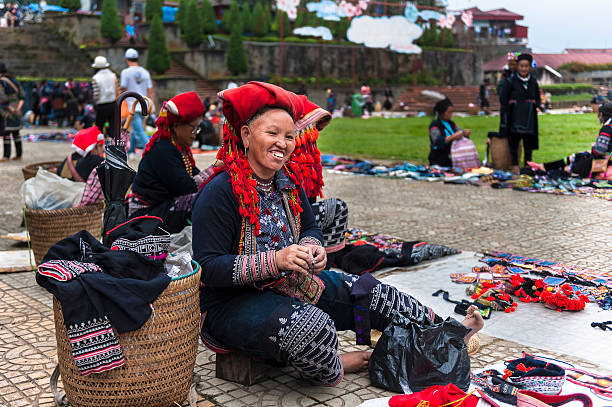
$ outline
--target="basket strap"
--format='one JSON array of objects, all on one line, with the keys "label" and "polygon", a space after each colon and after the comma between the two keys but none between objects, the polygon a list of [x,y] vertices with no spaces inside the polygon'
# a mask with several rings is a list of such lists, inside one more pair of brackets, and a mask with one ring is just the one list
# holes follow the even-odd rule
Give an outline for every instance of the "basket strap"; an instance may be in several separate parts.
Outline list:
[{"label": "basket strap", "polygon": [[188,397],[189,407],[196,407],[198,399],[198,394],[196,390],[196,386],[195,381],[194,379],[191,384]]},{"label": "basket strap", "polygon": [[59,368],[59,364],[57,364],[50,378],[50,384],[51,390],[54,396],[55,404],[58,407],[62,407],[69,406],[65,393],[59,392],[58,387],[58,381],[60,374]]}]

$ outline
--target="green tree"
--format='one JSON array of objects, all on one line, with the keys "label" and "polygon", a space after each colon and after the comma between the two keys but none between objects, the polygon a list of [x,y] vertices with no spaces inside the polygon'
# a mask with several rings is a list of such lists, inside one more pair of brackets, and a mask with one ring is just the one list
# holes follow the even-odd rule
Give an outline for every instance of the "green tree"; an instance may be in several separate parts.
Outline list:
[{"label": "green tree", "polygon": [[237,23],[232,29],[230,39],[226,53],[226,61],[228,69],[232,75],[237,75],[248,72],[248,65],[246,53],[243,46],[241,28]]},{"label": "green tree", "polygon": [[177,14],[176,12],[175,20],[177,24],[179,24],[180,29],[183,34],[185,30],[185,24],[187,13],[187,9],[189,4],[188,0],[179,0],[179,4]]},{"label": "green tree", "polygon": [[103,0],[100,27],[101,36],[107,39],[113,44],[121,38],[123,33],[123,29],[117,10],[115,0]]},{"label": "green tree", "polygon": [[347,31],[350,26],[350,21],[346,18],[341,18],[341,19],[335,26],[333,31],[332,32],[334,36],[334,37],[339,38],[346,39],[346,35]]},{"label": "green tree", "polygon": [[[162,0],[146,0],[145,9],[145,18],[147,22],[152,23],[154,15],[159,15],[162,19]],[[163,19],[162,22],[163,25]]]},{"label": "green tree", "polygon": [[183,38],[189,47],[193,48],[198,46],[202,43],[203,39],[203,35],[201,27],[200,16],[196,4],[196,0],[190,0],[188,4],[187,10],[187,14],[185,17],[185,29],[183,33]]},{"label": "green tree", "polygon": [[240,25],[242,28],[240,12],[237,0],[233,0],[229,10],[225,11],[222,18],[221,25],[222,30],[227,33],[231,33],[234,25]]},{"label": "green tree", "polygon": [[454,37],[452,32],[451,29],[445,28],[443,30],[444,34],[443,41],[443,47],[446,48],[453,48],[455,44]]},{"label": "green tree", "polygon": [[79,10],[81,6],[80,0],[60,0],[58,5],[61,7],[65,8],[72,12]]},{"label": "green tree", "polygon": [[270,33],[273,20],[273,19],[271,15],[271,10],[269,5],[265,3],[263,4],[265,15],[265,26],[266,34]]},{"label": "green tree", "polygon": [[202,27],[203,34],[207,35],[209,34],[213,34],[217,33],[218,29],[215,13],[213,8],[209,0],[203,0],[202,7],[200,8]]},{"label": "green tree", "polygon": [[253,32],[254,35],[258,37],[262,37],[267,35],[269,31],[267,19],[267,16],[261,3],[259,1],[255,3],[253,11],[251,20]]},{"label": "green tree", "polygon": [[147,69],[155,72],[161,74],[168,70],[171,64],[171,58],[166,44],[165,33],[161,15],[154,15],[151,23],[148,41]]},{"label": "green tree", "polygon": [[286,37],[292,35],[291,28],[291,27],[288,16],[287,15],[284,11],[277,11],[277,15],[274,23],[274,27],[271,31],[278,33],[280,36],[280,25],[282,22],[283,26],[283,36]]},{"label": "green tree", "polygon": [[243,33],[252,33],[253,31],[252,16],[250,8],[248,3],[246,2],[244,3],[243,4],[243,8],[241,16],[242,29]]},{"label": "green tree", "polygon": [[307,26],[309,25],[310,19],[310,13],[306,11],[298,11],[298,13],[294,26],[296,28]]}]

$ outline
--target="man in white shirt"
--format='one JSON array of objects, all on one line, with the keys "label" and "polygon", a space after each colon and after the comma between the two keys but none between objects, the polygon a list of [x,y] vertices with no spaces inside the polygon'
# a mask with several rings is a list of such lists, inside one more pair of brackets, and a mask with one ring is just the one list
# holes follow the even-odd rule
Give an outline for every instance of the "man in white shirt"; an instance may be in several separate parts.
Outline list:
[{"label": "man in white shirt", "polygon": [[94,107],[96,114],[96,119],[95,121],[96,127],[104,133],[104,126],[107,121],[109,124],[109,135],[113,136],[114,124],[114,107],[118,92],[118,85],[116,75],[108,68],[110,65],[104,56],[97,56],[94,60],[92,67],[96,72],[93,77],[92,83],[93,87]]},{"label": "man in white shirt", "polygon": [[[139,55],[137,50],[129,47],[124,56],[128,67],[121,71],[120,88],[121,92],[129,91],[138,93],[142,96],[146,96],[155,101],[155,94],[152,81],[149,72],[138,64]],[[136,106],[136,113],[132,122],[131,143],[128,153],[134,153],[136,148],[144,149],[148,141],[148,137],[144,130],[140,104]],[[127,98],[126,101],[130,110],[135,98]]]}]

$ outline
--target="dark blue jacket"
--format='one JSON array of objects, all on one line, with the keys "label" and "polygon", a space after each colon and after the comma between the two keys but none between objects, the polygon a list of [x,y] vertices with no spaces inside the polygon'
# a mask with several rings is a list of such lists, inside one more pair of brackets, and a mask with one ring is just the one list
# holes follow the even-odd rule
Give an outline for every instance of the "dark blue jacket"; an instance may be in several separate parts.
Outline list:
[{"label": "dark blue jacket", "polygon": [[[193,238],[192,245],[194,258],[202,267],[201,280],[205,286],[200,295],[201,310],[203,311],[232,297],[248,291],[257,290],[253,287],[234,285],[232,275],[235,261],[238,255],[242,229],[242,218],[238,211],[239,206],[229,181],[229,175],[223,172],[211,180],[201,191],[195,201],[192,210]],[[304,190],[300,188],[299,195],[303,211],[300,217],[300,233],[298,241],[308,236],[313,237],[322,242],[323,238],[322,233],[316,222]]]},{"label": "dark blue jacket", "polygon": [[[132,191],[143,198],[152,207],[164,201],[184,195],[197,192],[197,185],[193,178],[187,173],[181,154],[169,139],[159,139],[151,149],[142,159],[139,164],[138,171],[133,183]],[[195,166],[193,170],[193,176],[201,172]]]}]

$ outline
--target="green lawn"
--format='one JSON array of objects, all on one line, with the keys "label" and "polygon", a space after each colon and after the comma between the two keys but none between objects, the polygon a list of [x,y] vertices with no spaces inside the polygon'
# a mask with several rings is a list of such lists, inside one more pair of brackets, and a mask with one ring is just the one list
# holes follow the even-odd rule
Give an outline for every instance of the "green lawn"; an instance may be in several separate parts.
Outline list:
[{"label": "green lawn", "polygon": [[[423,117],[421,118],[387,119],[377,118],[366,119],[350,118],[336,118],[320,134],[318,145],[321,152],[360,158],[375,159],[403,160],[415,163],[426,163],[429,150],[428,128],[432,118]],[[588,150],[595,140],[600,126],[595,114],[583,114],[579,115],[539,115],[540,149],[534,152],[534,159],[540,162],[558,159],[575,152]],[[499,117],[472,116],[463,118],[453,118],[459,127],[472,129],[472,138],[483,160],[486,147],[485,141],[489,131],[498,131]]]},{"label": "green lawn", "polygon": [[582,92],[584,93],[573,94],[559,95],[552,95],[551,97],[551,101],[552,103],[569,101],[574,102],[574,101],[579,102],[590,101],[593,96],[591,93],[586,93]]}]

